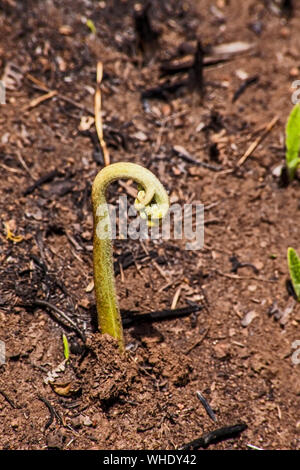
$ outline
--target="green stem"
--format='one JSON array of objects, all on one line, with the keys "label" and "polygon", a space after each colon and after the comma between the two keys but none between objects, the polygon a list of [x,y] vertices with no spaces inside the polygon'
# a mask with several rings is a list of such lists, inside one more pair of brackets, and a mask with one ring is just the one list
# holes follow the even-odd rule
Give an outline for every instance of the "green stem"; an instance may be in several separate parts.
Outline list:
[{"label": "green stem", "polygon": [[162,218],[167,213],[169,206],[168,196],[164,188],[157,178],[148,170],[136,164],[123,162],[110,165],[102,169],[95,178],[92,189],[92,197],[94,224],[94,247],[93,252],[94,274],[94,280],[98,320],[98,324],[102,333],[106,333],[117,339],[121,351],[124,350],[123,330],[116,293],[114,273],[111,236],[111,227],[108,208],[105,195],[106,190],[110,183],[118,179],[132,179],[138,183],[145,191],[139,191],[135,206],[137,210],[145,213],[149,217]]}]

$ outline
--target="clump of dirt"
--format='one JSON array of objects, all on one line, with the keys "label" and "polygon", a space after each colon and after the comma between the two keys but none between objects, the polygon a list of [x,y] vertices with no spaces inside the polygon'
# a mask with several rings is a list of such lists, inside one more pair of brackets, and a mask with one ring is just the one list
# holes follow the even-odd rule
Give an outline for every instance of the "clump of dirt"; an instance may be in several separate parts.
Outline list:
[{"label": "clump of dirt", "polygon": [[87,341],[87,351],[77,370],[77,375],[82,385],[82,393],[86,398],[99,401],[103,407],[111,406],[119,398],[127,395],[130,391],[134,391],[134,384],[141,381],[140,374],[145,372],[156,378],[160,385],[170,383],[177,387],[181,387],[187,385],[191,376],[192,368],[188,360],[184,355],[173,352],[165,343],[162,349],[158,350],[157,347],[150,346],[146,349],[142,349],[141,352],[134,357],[129,353],[120,354],[116,341],[108,335],[103,335],[96,333]]},{"label": "clump of dirt", "polygon": [[168,381],[179,387],[187,385],[190,379],[192,371],[192,367],[186,357],[182,354],[174,352],[168,345],[164,343],[162,349],[157,349],[157,347],[152,346],[147,350],[143,350],[142,356],[145,362],[150,368],[152,372],[158,379]]},{"label": "clump of dirt", "polygon": [[88,397],[94,400],[99,400],[104,405],[110,405],[122,395],[128,393],[137,375],[137,365],[128,356],[119,352],[117,343],[114,339],[107,335],[103,335],[97,333],[88,341],[87,348],[87,353],[80,365],[78,371],[81,377],[83,394]]}]

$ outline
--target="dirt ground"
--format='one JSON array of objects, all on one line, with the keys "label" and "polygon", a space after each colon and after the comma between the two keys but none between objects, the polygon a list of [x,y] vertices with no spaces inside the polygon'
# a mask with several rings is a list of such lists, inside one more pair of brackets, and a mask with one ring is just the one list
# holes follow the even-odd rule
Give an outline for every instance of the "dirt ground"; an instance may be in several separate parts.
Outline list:
[{"label": "dirt ground", "polygon": [[[211,445],[208,449],[250,449],[250,445],[265,449],[300,449],[300,365],[292,361],[293,343],[299,339],[300,308],[287,289],[289,276],[286,258],[288,245],[300,250],[298,223],[300,186],[298,179],[286,187],[278,179],[278,165],[284,164],[284,127],[292,105],[292,82],[300,78],[300,5],[295,0],[294,11],[276,11],[271,1],[246,0],[152,1],[148,13],[154,33],[151,42],[139,37],[134,21],[135,2],[130,0],[93,1],[89,0],[0,0],[0,76],[6,85],[6,104],[0,105],[1,220],[0,225],[0,339],[6,346],[6,362],[0,366],[0,449],[176,449],[208,432],[243,422],[248,426],[239,436]],[[142,323],[125,329],[127,353],[122,360],[113,340],[97,333],[93,292],[91,183],[103,164],[94,124],[82,131],[82,125],[92,118],[97,62],[103,62],[102,107],[104,134],[112,162],[125,161],[139,163],[155,173],[168,190],[172,204],[200,201],[205,205],[205,241],[202,250],[186,251],[184,240],[115,240],[114,253],[118,267],[129,253],[136,260],[119,271],[116,280],[121,309],[142,314],[170,308],[175,295],[179,295],[176,308],[197,304],[202,307],[196,314],[159,322]],[[193,70],[162,77],[161,65],[192,62],[198,39],[204,51],[203,86],[200,90],[201,73],[193,79]],[[115,182],[107,192],[110,203],[136,186],[127,182],[125,187]],[[244,162],[237,164],[252,143],[265,134],[265,138]],[[215,423],[208,415],[196,393],[200,391],[216,415]],[[63,332],[71,348],[70,361],[64,365]],[[152,91],[163,83],[173,84],[161,94]],[[217,48],[233,42],[234,51]],[[73,327],[60,315],[63,311],[73,322]],[[183,149],[189,154],[190,162],[182,157]],[[275,125],[266,133],[267,126],[275,118]],[[48,99],[38,100],[51,90]]]}]

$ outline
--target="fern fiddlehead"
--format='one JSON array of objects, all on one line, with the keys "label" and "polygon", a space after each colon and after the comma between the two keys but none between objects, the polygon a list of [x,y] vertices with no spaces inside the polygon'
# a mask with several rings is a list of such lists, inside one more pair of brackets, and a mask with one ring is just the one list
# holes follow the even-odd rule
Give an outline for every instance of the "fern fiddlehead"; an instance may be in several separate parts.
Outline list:
[{"label": "fern fiddlehead", "polygon": [[113,263],[111,233],[111,225],[108,208],[105,195],[108,185],[118,179],[132,179],[143,189],[139,191],[135,203],[135,208],[141,215],[150,219],[160,219],[164,217],[168,211],[169,205],[168,195],[162,184],[152,172],[136,164],[125,162],[121,162],[112,164],[102,169],[97,175],[94,181],[92,189],[92,196],[94,227],[93,257],[94,271],[94,279],[98,324],[102,333],[106,333],[117,339],[120,350],[124,350],[123,330],[116,293]]}]

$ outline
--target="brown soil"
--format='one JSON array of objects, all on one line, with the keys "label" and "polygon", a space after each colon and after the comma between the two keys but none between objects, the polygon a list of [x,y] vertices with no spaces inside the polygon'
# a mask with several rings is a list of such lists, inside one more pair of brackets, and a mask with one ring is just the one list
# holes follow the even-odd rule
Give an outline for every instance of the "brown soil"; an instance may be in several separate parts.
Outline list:
[{"label": "brown soil", "polygon": [[[300,77],[300,5],[296,5],[291,18],[276,14],[262,1],[154,1],[149,13],[160,43],[143,58],[136,46],[133,18],[134,0],[97,2],[73,0],[58,1],[2,0],[0,4],[0,73],[13,63],[17,68],[0,115],[1,220],[0,247],[0,338],[6,344],[6,363],[0,367],[0,448],[5,449],[175,449],[213,429],[243,422],[249,427],[238,437],[211,446],[215,449],[247,449],[247,443],[266,449],[300,449],[300,365],[292,364],[292,343],[299,339],[300,306],[295,303],[289,316],[280,323],[269,312],[275,301],[280,312],[293,302],[285,286],[289,276],[285,255],[289,245],[299,250],[299,179],[283,188],[272,170],[284,161],[284,126],[291,107],[291,83]],[[125,329],[127,356],[121,360],[114,341],[96,332],[94,293],[87,289],[92,280],[92,217],[90,197],[91,183],[102,165],[91,137],[78,130],[82,116],[92,115],[97,61],[102,60],[105,74],[102,82],[104,135],[112,161],[136,161],[152,170],[165,183],[173,202],[200,201],[206,205],[205,245],[201,251],[185,251],[183,241],[115,241],[115,257],[130,251],[136,257],[154,249],[156,264],[149,257],[139,260],[116,278],[121,309],[142,313],[169,308],[180,286],[179,309],[192,300],[205,307],[196,315]],[[194,47],[196,38],[200,38],[204,47],[238,41],[254,44],[250,50],[230,55],[227,62],[204,68],[205,93],[201,104],[199,94],[189,86],[163,100],[148,100],[143,108],[140,93],[160,83],[160,63],[178,56],[178,47],[185,42]],[[58,314],[34,303],[35,299],[45,300],[67,313],[88,339],[85,347],[77,332],[57,321]],[[276,114],[280,119],[252,155],[237,169],[238,160]],[[186,162],[172,151],[173,145],[181,145],[196,160],[223,167],[220,173]],[[66,333],[71,349],[71,360],[49,385],[44,379],[64,361],[62,333]],[[31,101],[46,93],[30,79],[29,74],[61,94],[38,104]],[[216,424],[207,414],[196,394],[199,389],[216,413]],[[259,76],[233,103],[232,98],[245,78]],[[48,182],[26,192],[35,181],[55,170]],[[231,256],[251,264],[232,272]],[[20,240],[7,240],[6,222]],[[109,193],[109,200],[114,201],[113,188],[123,194],[124,188],[115,183]],[[91,18],[97,30],[92,34],[85,21]],[[254,312],[256,316],[245,326],[245,315]],[[55,412],[51,421],[48,403]],[[72,99],[78,108],[60,96]],[[92,124],[90,135],[96,135]]]}]

